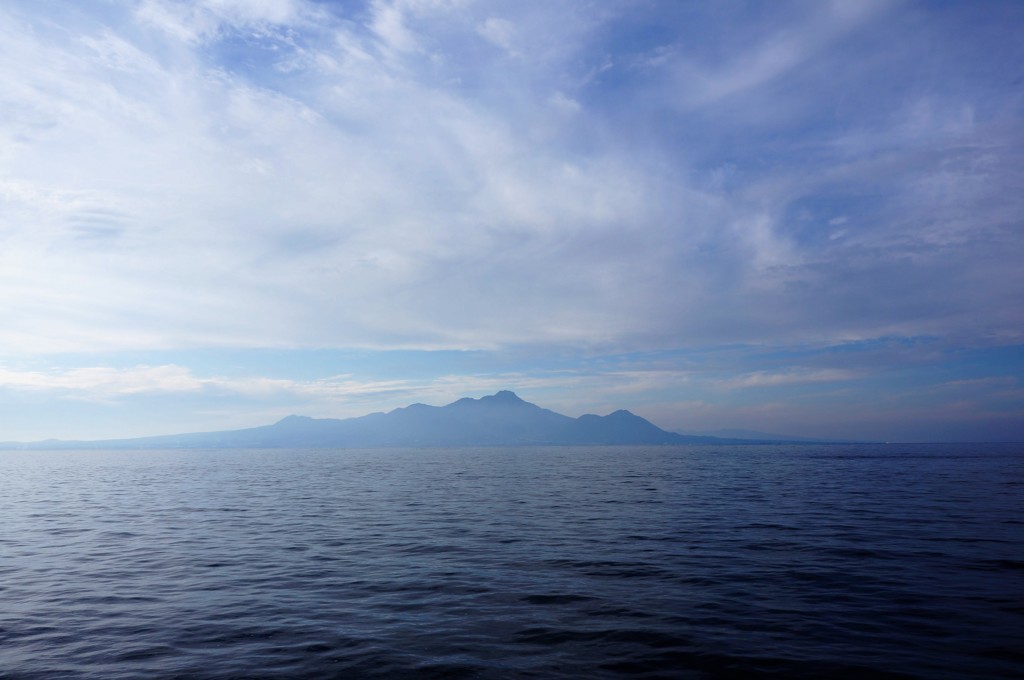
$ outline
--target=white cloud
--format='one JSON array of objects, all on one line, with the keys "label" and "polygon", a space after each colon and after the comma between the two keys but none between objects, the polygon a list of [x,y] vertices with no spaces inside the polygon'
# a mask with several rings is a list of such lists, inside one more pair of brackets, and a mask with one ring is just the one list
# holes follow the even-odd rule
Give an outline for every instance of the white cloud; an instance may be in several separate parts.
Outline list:
[{"label": "white cloud", "polygon": [[719,381],[718,386],[723,389],[741,389],[771,387],[820,383],[843,382],[857,379],[862,376],[857,372],[843,369],[820,369],[818,370],[796,370],[777,372],[760,371]]},{"label": "white cloud", "polygon": [[297,0],[206,0],[203,4],[211,10],[223,16],[229,16],[248,23],[261,22],[268,22],[282,24],[291,22],[299,13]]},{"label": "white cloud", "polygon": [[128,368],[96,367],[82,367],[70,369],[38,370],[14,370],[0,367],[0,389],[55,393],[60,397],[89,401],[104,401],[145,394],[162,394],[186,397],[200,392],[215,393],[226,393],[253,398],[271,398],[289,395],[312,399],[330,399],[408,390],[414,384],[407,381],[354,380],[345,375],[305,381],[257,376],[245,377],[198,376],[190,369],[181,365],[167,364],[154,366],[142,365]]},{"label": "white cloud", "polygon": [[292,25],[324,16],[311,4],[302,0],[200,0],[196,2],[178,2],[170,0],[143,0],[136,5],[134,12],[136,19],[142,24],[154,27],[179,40],[192,44],[215,39],[223,29],[257,29],[280,25]]},{"label": "white cloud", "polygon": [[255,376],[201,376],[185,366],[167,364],[155,366],[143,365],[126,368],[91,366],[69,369],[19,370],[0,367],[0,391],[42,394],[59,399],[105,403],[112,403],[143,395],[162,396],[185,399],[201,396],[238,397],[269,403],[300,403],[303,413],[322,417],[340,417],[364,415],[367,409],[390,409],[418,402],[443,405],[468,395],[482,395],[511,388],[529,397],[532,393],[546,407],[564,407],[574,416],[578,405],[562,401],[567,390],[586,390],[592,410],[607,412],[620,408],[623,403],[640,403],[644,392],[686,382],[687,377],[672,371],[615,371],[586,374],[570,371],[532,373],[508,372],[485,374],[447,374],[421,379],[374,379],[340,375],[304,380]]},{"label": "white cloud", "polygon": [[581,110],[581,106],[579,102],[567,96],[561,92],[556,92],[549,100],[552,106],[559,111],[568,114],[576,114]]},{"label": "white cloud", "polygon": [[664,50],[656,51],[647,64],[654,66],[665,65],[673,70],[676,81],[677,103],[683,110],[706,106],[765,85],[805,63],[853,30],[863,25],[892,3],[887,0],[869,0],[858,2],[845,2],[817,3],[805,16],[772,31],[752,44],[739,43],[727,59],[710,65],[683,59],[666,59]]},{"label": "white cloud", "polygon": [[477,32],[486,39],[495,45],[515,56],[519,53],[514,49],[514,41],[516,32],[515,27],[512,23],[507,20],[496,17],[489,17],[477,27]]},{"label": "white cloud", "polygon": [[412,32],[406,27],[404,14],[399,4],[378,0],[374,4],[374,9],[372,27],[377,36],[390,48],[401,52],[409,52],[418,49],[418,44]]},{"label": "white cloud", "polygon": [[158,366],[141,366],[130,369],[117,369],[106,367],[85,367],[55,372],[35,371],[19,371],[0,368],[0,389],[6,389],[58,391],[76,397],[102,399],[133,394],[165,392],[172,393],[192,392],[202,389],[203,381],[197,379],[184,367],[173,365]]},{"label": "white cloud", "polygon": [[[6,271],[28,295],[5,300],[25,321],[0,332],[8,344],[34,350],[98,349],[128,345],[365,343],[478,346],[506,340],[606,335],[604,314],[590,299],[622,281],[576,280],[618,256],[617,251],[591,252],[590,260],[555,266],[589,237],[596,242],[650,223],[646,205],[662,211],[642,172],[629,158],[607,154],[577,162],[524,139],[506,120],[442,90],[406,78],[382,61],[343,66],[309,90],[293,93],[277,92],[216,69],[183,71],[149,62],[144,74],[126,72],[101,49],[93,60],[77,60],[74,45],[55,46],[30,33],[18,44],[17,60],[37,63],[42,55],[60,55],[56,68],[8,73],[33,94],[33,109],[62,113],[47,132],[17,155],[21,178],[4,183],[23,224],[34,224],[32,231],[10,225],[23,248],[5,251]],[[74,244],[72,223],[94,209],[121,216],[103,246],[89,251]],[[529,329],[539,313],[559,313],[563,320],[557,327]],[[44,79],[54,85],[41,93],[37,84]],[[89,335],[74,332],[75,318]],[[351,78],[358,87],[339,90]]]},{"label": "white cloud", "polygon": [[[130,15],[94,16],[66,26],[42,10],[6,11],[0,26],[0,246],[0,345],[15,353],[210,346],[494,347],[511,344],[658,347],[708,343],[809,341],[946,331],[955,314],[978,313],[967,292],[952,312],[928,299],[945,285],[948,262],[989,292],[1021,277],[1012,268],[1018,163],[1004,153],[1017,129],[996,126],[975,106],[924,97],[868,131],[842,129],[815,147],[823,159],[795,162],[767,155],[756,172],[741,158],[714,158],[707,165],[732,171],[701,173],[699,145],[677,131],[697,125],[696,136],[723,138],[746,129],[731,119],[713,127],[686,112],[759,90],[814,61],[878,15],[870,2],[854,12],[841,3],[814,10],[785,28],[760,31],[750,49],[697,60],[681,45],[657,50],[655,69],[676,69],[689,88],[629,89],[622,46],[609,38],[620,2],[586,14],[575,4],[522,3],[496,16],[493,5],[419,0],[371,3],[365,16],[298,1],[142,1]],[[787,210],[803,199],[883,180],[893,191],[872,221],[847,205],[823,207],[816,224],[848,220],[817,242],[794,229]],[[1006,334],[1018,305],[985,312],[984,333]],[[981,270],[964,254],[985,230],[995,263]],[[670,124],[646,111],[677,95],[688,98]],[[634,143],[633,130],[649,124],[657,144]],[[485,48],[482,37],[522,58]],[[611,115],[626,100],[628,120]],[[795,96],[786,105],[814,109]]]}]

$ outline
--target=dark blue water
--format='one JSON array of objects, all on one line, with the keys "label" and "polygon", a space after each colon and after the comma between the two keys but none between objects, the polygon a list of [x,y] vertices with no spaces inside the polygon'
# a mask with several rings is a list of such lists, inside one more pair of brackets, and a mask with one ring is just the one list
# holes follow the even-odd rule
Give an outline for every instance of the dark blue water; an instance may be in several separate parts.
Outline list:
[{"label": "dark blue water", "polygon": [[0,452],[0,678],[35,678],[686,677],[1024,677],[1024,453],[1021,446],[797,446],[397,450]]}]

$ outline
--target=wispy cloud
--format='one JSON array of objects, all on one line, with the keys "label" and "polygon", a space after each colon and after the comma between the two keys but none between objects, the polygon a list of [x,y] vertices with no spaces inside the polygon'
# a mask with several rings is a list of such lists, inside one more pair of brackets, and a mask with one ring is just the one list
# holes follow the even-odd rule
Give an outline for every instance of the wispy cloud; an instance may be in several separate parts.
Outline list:
[{"label": "wispy cloud", "polygon": [[696,63],[677,50],[672,58],[658,60],[657,66],[670,68],[677,85],[677,104],[684,109],[702,107],[765,85],[815,58],[833,44],[872,19],[892,3],[885,0],[868,0],[860,2],[821,2],[812,7],[806,16],[787,15],[786,9],[779,12],[778,20],[781,25],[767,25],[752,45],[731,36],[725,36],[734,52],[723,61],[717,60],[711,65]]},{"label": "wispy cloud", "polygon": [[[1010,233],[1016,206],[1008,184],[1021,165],[1003,152],[1014,132],[981,113],[935,116],[949,107],[936,95],[905,124],[895,109],[880,150],[795,161],[778,154],[772,174],[750,174],[741,189],[704,182],[685,146],[671,155],[607,135],[616,96],[608,81],[628,60],[604,61],[623,44],[605,44],[618,4],[564,31],[553,23],[564,11],[530,3],[498,15],[490,7],[450,2],[377,2],[348,13],[303,1],[182,3],[145,0],[125,14],[113,6],[64,30],[54,29],[55,16],[8,10],[3,32],[6,170],[0,180],[6,200],[3,266],[9,323],[0,334],[7,346],[23,351],[245,344],[255,346],[495,347],[510,343],[581,343],[606,347],[817,338],[839,340],[888,334],[942,333],[981,309],[983,333],[1003,333],[1019,306],[1006,297],[991,305],[965,285],[972,278],[990,293],[1019,277],[1009,263],[1020,244]],[[699,101],[768,96],[780,78],[813,78],[812,66],[885,14],[885,4],[858,5],[855,13],[839,2],[797,18],[787,9],[750,48],[703,68]],[[959,146],[942,151],[933,170],[924,170],[933,128],[957,136]],[[887,175],[889,196],[879,208],[857,208],[874,182]],[[837,217],[847,217],[841,237],[817,239],[811,229]],[[515,48],[531,58],[507,61],[516,35],[547,47]],[[838,207],[805,207],[806,220],[793,208],[823,194]],[[985,245],[983,269],[961,247],[967,242]],[[886,304],[864,304],[883,295],[879,285],[900,293]],[[858,131],[838,126],[831,141],[838,144]],[[932,293],[951,281],[958,287],[954,296]],[[671,134],[659,118],[653,132],[664,141]],[[788,98],[787,106],[813,107],[813,100]],[[679,44],[673,69],[685,60],[686,44]]]},{"label": "wispy cloud", "polygon": [[531,391],[576,387],[599,390],[603,393],[644,392],[652,387],[652,382],[673,379],[664,372],[637,372],[581,373],[568,371],[528,374],[511,372],[479,374],[446,374],[420,379],[372,379],[341,375],[305,380],[251,376],[202,376],[183,366],[168,364],[155,366],[141,365],[125,368],[96,366],[67,369],[32,370],[0,368],[0,390],[51,391],[68,398],[105,400],[139,394],[173,394],[184,395],[201,391],[234,393],[250,397],[277,397],[285,394],[313,399],[337,400],[370,396],[385,403],[393,399],[427,399],[433,402],[456,399],[467,394],[484,394],[508,388]]},{"label": "wispy cloud", "polygon": [[[1020,344],[1024,317],[1024,258],[1020,97],[1020,6],[878,2],[771,3],[757,11],[680,3],[412,0],[325,3],[308,0],[138,0],[126,3],[25,2],[7,2],[0,12],[0,345],[7,356],[221,347],[511,350],[533,358],[578,350],[592,355],[729,346],[799,347],[927,336],[970,348]],[[842,378],[846,365],[785,368],[743,364],[713,378],[733,393]],[[618,378],[605,370],[599,390],[629,389],[675,403],[695,400],[665,393],[694,376]]]},{"label": "wispy cloud", "polygon": [[860,375],[854,371],[839,369],[826,369],[824,370],[800,370],[771,373],[771,372],[757,372],[723,380],[718,382],[718,386],[724,389],[741,389],[767,387],[775,387],[783,385],[796,385],[839,382],[859,379]]}]

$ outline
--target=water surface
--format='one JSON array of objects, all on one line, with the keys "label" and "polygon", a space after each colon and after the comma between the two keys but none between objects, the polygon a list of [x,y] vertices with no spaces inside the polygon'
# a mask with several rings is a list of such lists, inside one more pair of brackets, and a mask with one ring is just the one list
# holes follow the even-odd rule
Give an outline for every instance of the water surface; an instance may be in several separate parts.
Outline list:
[{"label": "water surface", "polygon": [[1014,445],[802,446],[341,450],[86,451],[0,452],[0,678],[72,678],[647,677],[651,678],[830,677],[1010,678],[1024,674],[1024,454]]}]

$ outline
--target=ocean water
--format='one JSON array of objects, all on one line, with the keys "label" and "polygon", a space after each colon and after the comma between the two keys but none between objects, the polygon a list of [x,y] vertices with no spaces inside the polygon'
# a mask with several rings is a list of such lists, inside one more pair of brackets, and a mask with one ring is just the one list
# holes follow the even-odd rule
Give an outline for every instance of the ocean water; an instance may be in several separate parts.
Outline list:
[{"label": "ocean water", "polygon": [[1024,678],[1024,448],[1018,445],[800,446],[339,450],[70,451],[0,452],[0,678],[724,678],[741,677]]}]

